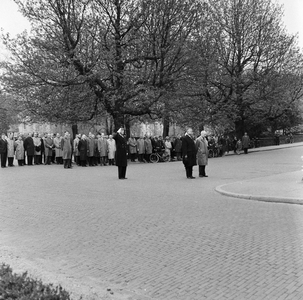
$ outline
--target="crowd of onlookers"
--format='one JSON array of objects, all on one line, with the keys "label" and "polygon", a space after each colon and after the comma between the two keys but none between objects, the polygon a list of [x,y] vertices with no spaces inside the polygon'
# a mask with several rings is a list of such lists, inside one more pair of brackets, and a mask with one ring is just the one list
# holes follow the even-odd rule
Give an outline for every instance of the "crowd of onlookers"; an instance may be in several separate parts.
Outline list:
[{"label": "crowd of onlookers", "polygon": [[[77,134],[73,140],[70,134],[67,130],[62,136],[59,132],[55,134],[49,133],[41,134],[36,132],[24,134],[15,135],[11,133],[7,135],[2,134],[0,141],[1,167],[14,166],[14,160],[17,160],[19,166],[28,165],[37,165],[64,164],[64,167],[70,168],[72,159],[77,166],[97,166],[114,165],[115,161],[116,143],[111,134],[107,136],[103,133],[94,134],[90,133],[86,136],[85,134]],[[150,162],[150,155],[156,152],[161,154],[164,153],[169,157],[169,161],[177,160],[178,161],[182,160],[182,136],[173,137],[151,136],[146,135],[135,138],[132,134],[127,141],[128,147],[128,157],[132,162],[136,161],[144,163]],[[231,151],[238,153],[243,149],[243,139],[231,139],[227,136],[217,136],[209,135],[207,138],[210,157],[223,156]]]},{"label": "crowd of onlookers", "polygon": [[[59,133],[54,134],[48,133],[43,134],[35,133],[20,134],[16,137],[13,133],[6,135],[3,133],[0,140],[1,166],[5,168],[8,161],[8,166],[14,166],[14,160],[17,160],[19,166],[28,165],[38,165],[63,164],[68,167],[72,167],[70,160],[73,160],[76,165],[81,166],[114,165],[115,161],[116,143],[111,134],[107,136],[103,133],[94,134],[90,133],[86,136],[85,134],[77,134],[72,141],[69,131],[62,135]],[[131,161],[150,162],[150,154],[156,152],[161,153],[165,152],[169,156],[169,160],[181,160],[181,147],[182,145],[181,136],[171,138],[167,136],[164,140],[162,136],[156,137],[151,137],[146,135],[138,138],[132,136],[127,140],[128,148],[128,156]],[[64,147],[69,144],[71,149],[67,155],[64,152]],[[67,165],[64,164],[68,160]]]}]

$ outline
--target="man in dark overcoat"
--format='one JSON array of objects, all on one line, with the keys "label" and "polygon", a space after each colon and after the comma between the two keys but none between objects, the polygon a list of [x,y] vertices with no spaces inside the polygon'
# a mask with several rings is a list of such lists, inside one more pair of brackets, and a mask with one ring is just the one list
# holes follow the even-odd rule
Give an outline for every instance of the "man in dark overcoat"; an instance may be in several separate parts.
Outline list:
[{"label": "man in dark overcoat", "polygon": [[80,163],[82,167],[86,167],[87,161],[88,144],[86,139],[86,135],[83,134],[80,140],[79,139],[78,148],[80,156]]},{"label": "man in dark overcoat", "polygon": [[27,156],[27,164],[29,165],[33,165],[33,159],[35,152],[35,148],[34,141],[32,137],[32,133],[29,133],[27,138],[24,141],[24,148],[26,152]]},{"label": "man in dark overcoat", "polygon": [[0,139],[0,150],[1,164],[1,168],[5,168],[6,167],[7,157],[7,143],[6,136],[3,132]]},{"label": "man in dark overcoat", "polygon": [[195,143],[193,139],[193,132],[192,128],[188,128],[188,129],[185,135],[182,139],[182,151],[183,163],[185,167],[186,171],[186,177],[189,179],[194,179],[193,174],[193,166],[197,165],[196,158],[196,150]]},{"label": "man in dark overcoat", "polygon": [[124,128],[120,128],[117,132],[117,133],[114,137],[114,138],[116,142],[116,149],[115,158],[116,164],[118,167],[118,178],[121,179],[128,179],[124,176],[126,176],[127,160],[127,143],[124,136]]}]

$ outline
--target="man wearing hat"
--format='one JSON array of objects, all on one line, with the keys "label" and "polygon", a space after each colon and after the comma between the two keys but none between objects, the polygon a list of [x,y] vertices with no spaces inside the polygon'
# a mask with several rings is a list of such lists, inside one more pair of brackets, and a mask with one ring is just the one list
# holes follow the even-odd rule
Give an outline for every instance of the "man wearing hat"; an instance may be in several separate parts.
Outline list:
[{"label": "man wearing hat", "polygon": [[124,136],[124,128],[121,127],[117,132],[117,133],[114,137],[114,138],[116,142],[116,149],[115,158],[116,164],[118,168],[118,178],[121,179],[128,179],[124,176],[126,176],[127,160],[127,143]]},{"label": "man wearing hat", "polygon": [[185,167],[186,171],[186,175],[188,179],[194,179],[193,174],[193,168],[196,164],[196,148],[195,143],[193,139],[193,132],[192,128],[188,128],[186,133],[184,137],[182,139],[182,151],[183,163]]}]

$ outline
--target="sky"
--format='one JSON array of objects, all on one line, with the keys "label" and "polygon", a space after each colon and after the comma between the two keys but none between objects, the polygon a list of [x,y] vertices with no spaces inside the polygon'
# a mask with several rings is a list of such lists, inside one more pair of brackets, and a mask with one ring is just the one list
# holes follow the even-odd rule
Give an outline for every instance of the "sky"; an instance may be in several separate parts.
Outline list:
[{"label": "sky", "polygon": [[[0,29],[2,28],[5,32],[9,32],[13,36],[20,33],[26,29],[30,29],[30,25],[28,21],[24,18],[20,12],[18,12],[18,7],[13,0],[1,0],[0,19]],[[284,5],[284,17],[283,21],[285,24],[286,28],[289,33],[296,34],[298,33],[299,39],[299,45],[303,50],[303,20],[302,16],[303,12],[303,0],[273,0],[279,4]],[[0,59],[5,57],[5,53],[3,45],[2,46],[0,42]]]}]

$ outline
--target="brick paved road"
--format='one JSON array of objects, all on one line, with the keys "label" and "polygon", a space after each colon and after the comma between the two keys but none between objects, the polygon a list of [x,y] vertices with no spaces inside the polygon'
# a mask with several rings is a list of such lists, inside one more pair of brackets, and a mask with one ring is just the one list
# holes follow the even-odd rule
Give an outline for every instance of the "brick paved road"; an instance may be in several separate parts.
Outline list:
[{"label": "brick paved road", "polygon": [[[224,197],[213,190],[215,186],[244,179],[266,176],[280,173],[301,170],[302,148],[293,148],[276,151],[211,159],[207,170],[210,177],[193,180],[185,179],[183,167],[180,162],[156,164],[133,164],[129,166],[126,181],[118,181],[116,167],[104,167],[64,169],[60,165],[0,169],[0,254],[5,262],[10,263],[16,271],[27,269],[47,282],[62,283],[64,287],[74,290],[77,297],[82,290],[86,295],[85,299],[171,300],[184,299],[303,299],[303,207],[298,205],[264,203]],[[114,294],[105,291],[110,287]]]}]

